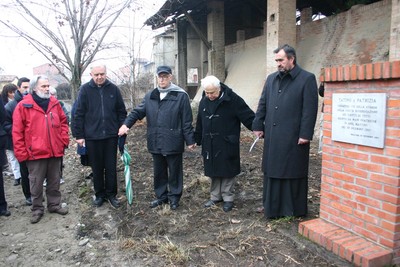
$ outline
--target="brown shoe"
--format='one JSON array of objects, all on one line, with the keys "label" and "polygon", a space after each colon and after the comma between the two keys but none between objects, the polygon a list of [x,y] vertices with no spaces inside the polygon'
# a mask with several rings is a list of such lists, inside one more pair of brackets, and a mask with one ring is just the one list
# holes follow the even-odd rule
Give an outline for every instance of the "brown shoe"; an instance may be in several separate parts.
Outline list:
[{"label": "brown shoe", "polygon": [[41,214],[33,214],[30,220],[31,224],[33,224],[38,223],[41,219],[43,215]]},{"label": "brown shoe", "polygon": [[53,211],[50,211],[50,213],[56,213],[61,215],[65,215],[68,214],[68,209],[64,208],[60,208]]}]

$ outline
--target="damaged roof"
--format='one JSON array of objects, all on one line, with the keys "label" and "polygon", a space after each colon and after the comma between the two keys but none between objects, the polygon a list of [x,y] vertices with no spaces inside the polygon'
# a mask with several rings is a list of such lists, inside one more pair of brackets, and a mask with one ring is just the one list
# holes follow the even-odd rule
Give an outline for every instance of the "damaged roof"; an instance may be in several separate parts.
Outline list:
[{"label": "damaged roof", "polygon": [[[144,24],[150,26],[154,29],[166,26],[173,23],[187,12],[191,14],[191,16],[205,15],[207,14],[206,3],[207,0],[167,0],[157,13],[152,16],[145,21]],[[368,4],[381,1],[379,0],[303,0],[296,0],[296,9],[301,10],[304,8],[312,7],[313,11],[313,14],[321,14],[328,16],[345,11],[351,8],[351,6],[358,4]],[[225,9],[232,5],[236,6],[245,5],[257,6],[260,11],[260,7],[265,7],[267,0],[224,0],[225,4]],[[266,17],[266,8],[264,8],[263,12]]]}]

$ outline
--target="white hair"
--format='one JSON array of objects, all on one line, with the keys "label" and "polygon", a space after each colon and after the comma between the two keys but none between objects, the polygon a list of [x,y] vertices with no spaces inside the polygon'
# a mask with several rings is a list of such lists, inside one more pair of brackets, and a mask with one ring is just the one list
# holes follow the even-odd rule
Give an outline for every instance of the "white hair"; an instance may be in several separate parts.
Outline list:
[{"label": "white hair", "polygon": [[204,77],[206,78],[201,79],[201,86],[204,90],[209,87],[211,86],[215,88],[220,88],[220,80],[216,77],[212,75],[208,76]]},{"label": "white hair", "polygon": [[35,91],[37,84],[39,80],[47,80],[47,81],[49,80],[47,76],[43,75],[36,75],[31,79],[30,80],[30,84],[29,93],[33,94],[33,91]]}]

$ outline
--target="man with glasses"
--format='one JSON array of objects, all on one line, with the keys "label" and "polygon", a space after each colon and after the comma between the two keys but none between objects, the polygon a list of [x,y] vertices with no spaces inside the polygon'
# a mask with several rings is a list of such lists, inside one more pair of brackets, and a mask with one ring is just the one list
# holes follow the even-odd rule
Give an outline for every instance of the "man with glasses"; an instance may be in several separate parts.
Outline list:
[{"label": "man with glasses", "polygon": [[[6,120],[4,124],[4,127],[9,137],[10,145],[12,147],[12,134],[13,114],[15,109],[17,105],[28,93],[30,80],[26,77],[22,77],[18,80],[17,85],[18,89],[15,93],[13,100],[7,103],[5,107],[6,111]],[[29,180],[29,174],[27,166],[25,160],[19,163],[20,179],[15,179],[14,184],[15,186],[22,185],[22,190],[25,197],[25,202],[28,206],[32,205],[32,201],[31,196]],[[12,149],[14,151],[13,146]]]},{"label": "man with glasses", "polygon": [[177,210],[183,189],[183,168],[182,155],[184,151],[184,141],[190,150],[196,147],[192,122],[192,112],[188,94],[183,89],[172,83],[172,69],[168,66],[159,66],[157,69],[157,75],[158,87],[147,93],[140,105],[131,112],[119,130],[119,137],[127,133],[129,128],[133,126],[137,120],[141,120],[146,116],[147,126],[147,147],[153,158],[154,178],[154,187],[156,199],[150,203],[150,207],[153,208],[169,202],[171,210]]},{"label": "man with glasses", "polygon": [[18,103],[13,114],[13,123],[12,132],[14,149],[15,155],[19,162],[25,161],[29,171],[30,189],[32,197],[32,216],[30,222],[35,223],[39,222],[44,214],[43,197],[43,184],[45,177],[47,180],[46,194],[47,204],[47,208],[50,213],[56,213],[61,215],[65,215],[69,212],[67,208],[61,207],[60,178],[61,159],[64,154],[64,150],[68,147],[69,139],[67,119],[58,100],[50,95],[49,90],[50,85],[47,76],[37,76],[31,81],[30,88],[30,94],[26,95],[23,100]]},{"label": "man with glasses", "polygon": [[127,114],[121,93],[117,86],[107,79],[107,71],[105,65],[95,65],[91,67],[91,74],[92,79],[87,83],[82,85],[79,91],[79,95],[77,101],[77,107],[74,113],[73,124],[73,133],[79,146],[86,147],[86,149],[93,173],[93,182],[95,194],[93,205],[99,207],[103,205],[104,201],[108,201],[113,208],[120,208],[120,203],[116,196],[118,188],[117,177],[117,158],[118,130],[124,121]]}]

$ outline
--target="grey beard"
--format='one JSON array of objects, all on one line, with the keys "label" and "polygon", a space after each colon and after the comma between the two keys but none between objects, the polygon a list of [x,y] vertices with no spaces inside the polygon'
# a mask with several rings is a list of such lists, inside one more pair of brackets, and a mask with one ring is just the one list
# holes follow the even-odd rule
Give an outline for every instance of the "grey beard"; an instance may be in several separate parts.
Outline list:
[{"label": "grey beard", "polygon": [[45,99],[49,99],[50,97],[50,93],[45,93],[37,91],[36,92],[36,93],[40,98]]}]

